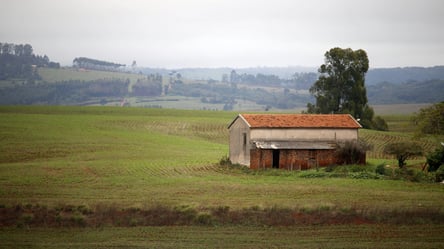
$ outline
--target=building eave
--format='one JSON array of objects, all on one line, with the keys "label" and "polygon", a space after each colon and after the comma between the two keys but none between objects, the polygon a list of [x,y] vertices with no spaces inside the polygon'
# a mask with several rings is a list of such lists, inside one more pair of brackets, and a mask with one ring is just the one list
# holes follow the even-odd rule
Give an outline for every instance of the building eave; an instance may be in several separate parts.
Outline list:
[{"label": "building eave", "polygon": [[242,115],[243,114],[238,114],[234,120],[228,125],[227,129],[230,129],[233,124],[240,118],[246,123],[249,128],[251,128],[251,126],[248,122]]}]

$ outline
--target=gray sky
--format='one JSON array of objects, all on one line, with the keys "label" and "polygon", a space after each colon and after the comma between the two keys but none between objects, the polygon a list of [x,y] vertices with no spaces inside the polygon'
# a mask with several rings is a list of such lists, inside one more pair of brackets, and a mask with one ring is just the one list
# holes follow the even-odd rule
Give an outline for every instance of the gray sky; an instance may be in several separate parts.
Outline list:
[{"label": "gray sky", "polygon": [[333,47],[367,50],[371,67],[423,66],[444,65],[444,0],[303,0],[125,0],[0,0],[0,41],[19,44],[30,43],[37,54],[47,54],[51,60],[60,62],[64,65],[71,65],[73,58],[82,56],[130,65],[134,59],[139,66],[176,68],[185,67],[208,67],[293,66],[318,66],[323,63],[325,52]]}]

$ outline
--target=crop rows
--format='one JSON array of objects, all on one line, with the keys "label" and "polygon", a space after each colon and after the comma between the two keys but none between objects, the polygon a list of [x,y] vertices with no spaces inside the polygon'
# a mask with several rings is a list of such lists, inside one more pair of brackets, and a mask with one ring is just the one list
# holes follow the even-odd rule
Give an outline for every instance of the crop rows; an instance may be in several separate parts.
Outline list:
[{"label": "crop rows", "polygon": [[136,163],[130,167],[126,168],[126,173],[130,175],[141,175],[149,177],[163,177],[186,176],[200,176],[209,174],[211,172],[215,172],[218,166],[209,164],[205,166],[197,165],[168,166],[162,163],[154,163],[156,164],[149,163],[139,162],[141,163]]},{"label": "crop rows", "polygon": [[389,132],[385,133],[366,130],[360,131],[360,138],[368,143],[373,146],[372,150],[367,152],[367,158],[371,158],[388,159],[393,158],[393,156],[385,154],[383,152],[385,146],[390,143],[403,142],[418,142],[422,147],[425,153],[432,151],[436,146],[436,144],[429,140],[421,139],[415,139],[407,134],[391,133]]},{"label": "crop rows", "polygon": [[156,132],[169,135],[189,137],[192,138],[200,138],[209,141],[220,143],[227,143],[228,139],[228,133],[226,124],[222,123],[216,123],[201,121],[180,121],[156,119],[150,119],[142,120],[117,120],[110,121],[102,125],[105,127],[109,125],[117,127],[120,129],[146,131]]}]

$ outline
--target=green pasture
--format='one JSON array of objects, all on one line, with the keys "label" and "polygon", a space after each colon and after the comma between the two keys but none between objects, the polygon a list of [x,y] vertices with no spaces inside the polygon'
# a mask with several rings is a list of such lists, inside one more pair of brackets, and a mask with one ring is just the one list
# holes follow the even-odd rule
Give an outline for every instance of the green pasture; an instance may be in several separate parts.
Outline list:
[{"label": "green pasture", "polygon": [[[413,207],[419,205],[433,207],[442,203],[440,196],[444,191],[440,185],[394,181],[339,179],[308,179],[297,177],[297,172],[287,177],[263,174],[246,174],[242,171],[218,166],[218,161],[228,154],[228,135],[227,126],[236,114],[227,112],[101,107],[0,107],[2,142],[0,146],[0,204],[27,203],[40,203],[50,205],[61,203],[94,205],[102,203],[142,207],[160,203],[170,205],[213,206],[224,205],[238,207],[281,205],[286,206],[368,206],[380,208],[394,208],[406,205]],[[369,157],[394,162],[391,158],[381,154],[380,150],[385,142],[412,139],[408,134],[390,132],[386,133],[362,130],[360,135],[375,146],[375,152],[370,152]],[[431,140],[424,140],[425,147],[433,147]]]},{"label": "green pasture", "polygon": [[414,103],[412,104],[395,104],[375,105],[371,105],[371,106],[374,110],[376,115],[380,115],[385,117],[390,115],[401,116],[406,116],[419,112],[420,109],[429,107],[432,104],[428,103]]},{"label": "green pasture", "polygon": [[[280,171],[254,172],[237,167],[221,166],[217,163],[228,154],[228,135],[227,126],[238,113],[217,111],[188,111],[184,110],[105,107],[65,107],[27,106],[23,107],[0,107],[0,207],[11,207],[15,205],[41,205],[51,207],[63,205],[83,205],[91,209],[101,205],[125,208],[130,207],[144,209],[160,204],[174,207],[187,206],[202,210],[206,208],[228,206],[231,210],[254,207],[264,208],[276,206],[309,210],[325,209],[330,210],[442,210],[444,203],[444,184],[398,180],[310,177],[320,172],[284,172]],[[252,227],[154,227],[83,229],[26,228],[0,227],[0,248],[26,247],[39,248],[47,247],[94,248],[115,247],[202,248],[206,247],[233,248],[244,246],[248,248],[293,247],[296,241],[301,248],[375,248],[376,243],[385,241],[384,248],[438,248],[443,242],[441,235],[443,230],[441,225],[417,225],[397,227],[393,225],[367,225],[275,228]],[[360,130],[360,137],[375,145],[376,152],[369,153],[369,168],[383,162],[389,164],[394,161],[378,151],[389,141],[410,140],[413,134],[399,131],[383,132]],[[419,141],[427,148],[432,149],[436,138],[424,138]],[[424,159],[420,158],[413,163],[409,161],[409,167],[417,167]]]},{"label": "green pasture", "polygon": [[56,82],[60,82],[70,80],[90,81],[104,79],[120,79],[125,80],[129,79],[131,83],[135,83],[138,79],[143,78],[146,76],[131,73],[115,72],[102,71],[90,70],[83,70],[72,68],[62,68],[58,69],[46,68],[38,68],[38,74],[42,77],[42,81],[51,83]]}]

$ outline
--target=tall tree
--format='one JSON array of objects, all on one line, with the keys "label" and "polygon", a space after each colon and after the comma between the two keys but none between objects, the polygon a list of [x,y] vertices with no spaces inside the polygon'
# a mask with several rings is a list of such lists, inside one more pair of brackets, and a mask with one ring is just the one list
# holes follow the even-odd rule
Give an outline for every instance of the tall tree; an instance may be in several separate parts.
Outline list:
[{"label": "tall tree", "polygon": [[360,119],[364,127],[370,128],[371,126],[374,113],[371,107],[368,106],[365,85],[365,75],[369,68],[369,61],[366,52],[361,49],[355,51],[349,48],[344,49],[336,47],[331,49],[325,53],[325,63],[321,65],[318,71],[320,75],[318,79],[310,89],[310,93],[317,99],[314,105],[310,103],[307,105],[309,113],[348,113],[355,117]]}]

